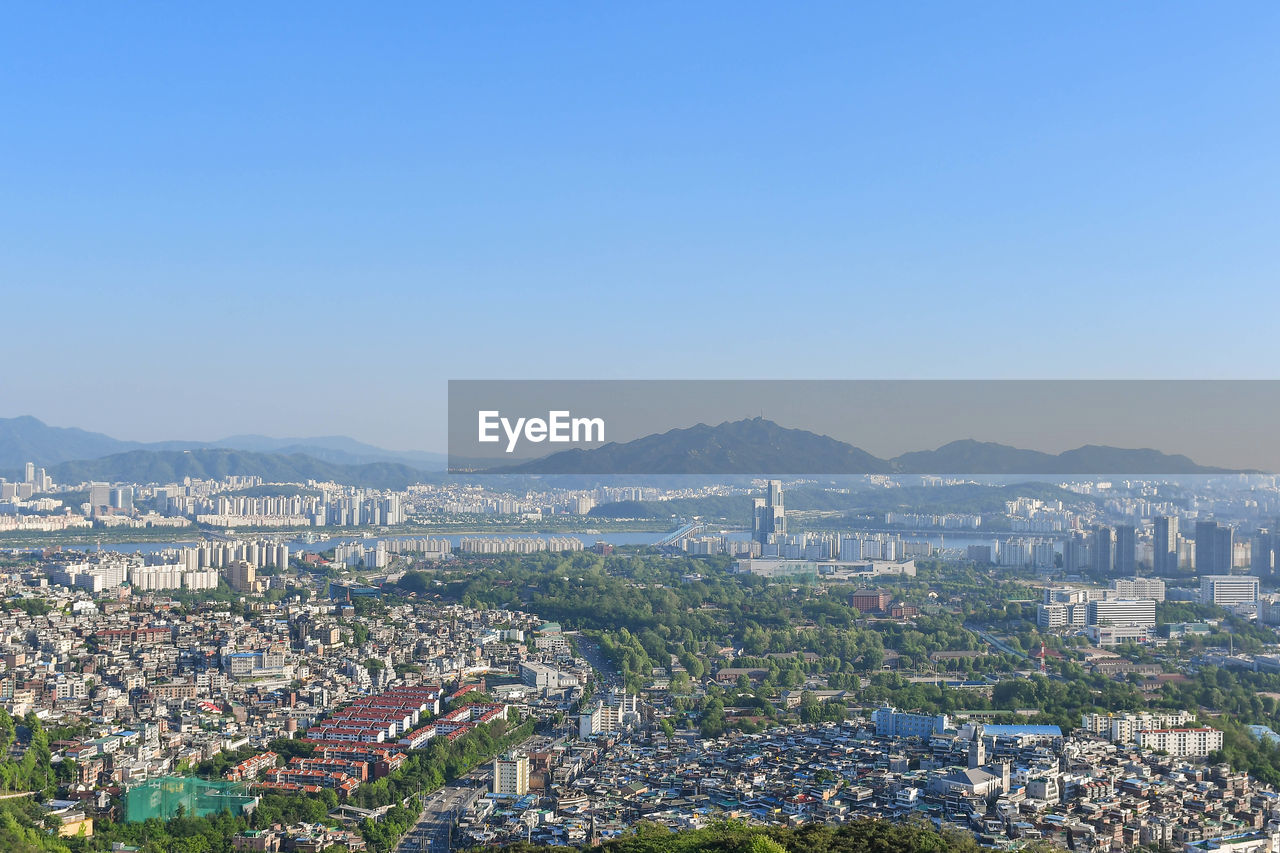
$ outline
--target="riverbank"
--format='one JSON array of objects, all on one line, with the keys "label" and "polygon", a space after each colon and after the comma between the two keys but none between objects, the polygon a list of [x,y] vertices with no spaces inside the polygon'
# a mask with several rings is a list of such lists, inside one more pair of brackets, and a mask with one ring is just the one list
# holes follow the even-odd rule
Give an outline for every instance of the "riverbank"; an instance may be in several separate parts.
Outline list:
[{"label": "riverbank", "polygon": [[595,518],[578,523],[557,522],[476,524],[473,520],[463,523],[406,524],[389,527],[362,527],[212,528],[194,526],[187,528],[108,528],[56,531],[0,531],[0,550],[60,546],[107,545],[124,543],[191,544],[203,539],[278,538],[293,541],[311,535],[324,540],[371,538],[445,536],[512,536],[571,535],[586,539],[624,533],[664,533],[670,526],[663,522],[630,520],[615,522]]}]

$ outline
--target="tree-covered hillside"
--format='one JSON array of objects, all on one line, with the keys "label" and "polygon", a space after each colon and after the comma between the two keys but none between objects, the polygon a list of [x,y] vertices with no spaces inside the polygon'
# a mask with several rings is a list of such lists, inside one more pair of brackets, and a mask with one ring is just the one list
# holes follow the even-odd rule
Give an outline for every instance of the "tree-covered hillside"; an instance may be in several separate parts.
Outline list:
[{"label": "tree-covered hillside", "polygon": [[[982,849],[969,834],[958,831],[936,829],[929,823],[912,820],[897,822],[875,819],[862,819],[836,827],[818,824],[808,824],[793,828],[771,827],[750,827],[737,823],[720,824],[700,830],[673,832],[661,826],[641,825],[636,833],[586,849],[600,853],[972,853]],[[562,853],[567,849],[518,844],[505,849],[514,853]]]}]

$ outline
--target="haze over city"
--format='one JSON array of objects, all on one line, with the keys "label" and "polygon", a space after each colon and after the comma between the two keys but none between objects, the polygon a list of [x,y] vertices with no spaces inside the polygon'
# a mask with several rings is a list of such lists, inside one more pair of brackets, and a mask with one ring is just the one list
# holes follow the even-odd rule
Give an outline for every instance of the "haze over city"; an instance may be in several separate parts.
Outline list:
[{"label": "haze over city", "polygon": [[638,4],[10,4],[0,10],[0,484],[0,850],[4,853],[1062,853],[1280,853],[1280,379],[1276,375],[1280,214],[1280,6],[1273,4],[662,3]]}]

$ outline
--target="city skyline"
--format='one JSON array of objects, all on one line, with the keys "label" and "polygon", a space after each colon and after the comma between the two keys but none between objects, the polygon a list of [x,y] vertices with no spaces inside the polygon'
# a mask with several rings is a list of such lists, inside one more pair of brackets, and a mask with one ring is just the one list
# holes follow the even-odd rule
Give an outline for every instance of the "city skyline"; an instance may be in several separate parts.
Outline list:
[{"label": "city skyline", "polygon": [[1034,850],[1280,853],[1280,383],[1273,361],[1280,223],[1279,5],[1253,0],[1236,4],[812,3],[482,4],[92,4],[8,5],[0,24],[0,313],[6,322],[0,377],[0,850],[18,853],[463,853],[723,853]]}]

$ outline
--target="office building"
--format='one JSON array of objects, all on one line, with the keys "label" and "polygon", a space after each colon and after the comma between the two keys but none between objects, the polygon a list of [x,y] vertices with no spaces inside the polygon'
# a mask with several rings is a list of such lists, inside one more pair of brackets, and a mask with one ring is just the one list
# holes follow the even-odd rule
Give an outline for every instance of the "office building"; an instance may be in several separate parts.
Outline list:
[{"label": "office building", "polygon": [[1055,602],[1038,605],[1037,622],[1038,626],[1045,630],[1060,630],[1068,628],[1084,628],[1087,623],[1087,603],[1067,603]]},{"label": "office building", "polygon": [[1068,571],[1073,572],[1089,568],[1091,563],[1090,542],[1090,537],[1083,534],[1073,534],[1063,542],[1063,568]]},{"label": "office building", "polygon": [[1133,575],[1136,568],[1136,533],[1134,525],[1118,525],[1115,530],[1113,570],[1118,574],[1125,575]]},{"label": "office building", "polygon": [[1212,521],[1198,521],[1195,527],[1195,560],[1197,573],[1201,575],[1222,574],[1229,574],[1231,570],[1234,544],[1232,528]]},{"label": "office building", "polygon": [[571,673],[563,672],[556,667],[536,662],[521,662],[520,667],[522,683],[526,686],[549,690],[560,690],[576,687],[580,684],[578,678]]},{"label": "office building", "polygon": [[1109,627],[1151,627],[1155,625],[1155,601],[1149,599],[1133,600],[1117,599],[1113,600],[1091,601],[1088,606],[1088,624]]},{"label": "office building", "polygon": [[1113,569],[1113,535],[1110,527],[1100,526],[1095,528],[1092,534],[1090,544],[1090,568],[1093,574],[1101,577],[1111,574]]},{"label": "office building", "polygon": [[127,485],[110,489],[110,506],[114,509],[127,513],[132,513],[134,508],[134,489],[132,485]]},{"label": "office building", "polygon": [[1156,518],[1154,524],[1153,569],[1156,575],[1170,575],[1176,573],[1178,569],[1179,518],[1172,516],[1162,516]]},{"label": "office building", "polygon": [[1250,556],[1251,574],[1261,577],[1269,577],[1275,574],[1280,565],[1280,534],[1274,533],[1268,528],[1259,528],[1251,540]]},{"label": "office building", "polygon": [[1043,604],[1061,603],[1066,604],[1086,603],[1093,598],[1100,598],[1104,596],[1093,594],[1099,591],[1083,587],[1076,587],[1065,586],[1061,587],[1045,587],[1043,591]]},{"label": "office building", "polygon": [[88,490],[89,494],[88,501],[91,507],[91,511],[95,513],[99,510],[109,507],[111,502],[111,487],[105,483],[91,483]]},{"label": "office building", "polygon": [[1253,576],[1205,575],[1201,577],[1201,603],[1230,607],[1243,604],[1254,604],[1258,601],[1259,587],[1259,579]]},{"label": "office building", "polygon": [[1117,599],[1150,599],[1157,602],[1163,602],[1166,597],[1166,589],[1164,581],[1158,578],[1135,578],[1121,578],[1112,580],[1111,587]]},{"label": "office building", "polygon": [[1096,645],[1100,647],[1107,647],[1131,643],[1142,643],[1151,639],[1153,635],[1153,627],[1137,625],[1110,626],[1106,625],[1092,625],[1087,628],[1086,635]]},{"label": "office building", "polygon": [[786,536],[786,522],[782,488],[780,480],[768,480],[765,498],[754,498],[753,529],[753,539],[762,545],[769,545],[775,537]]}]

